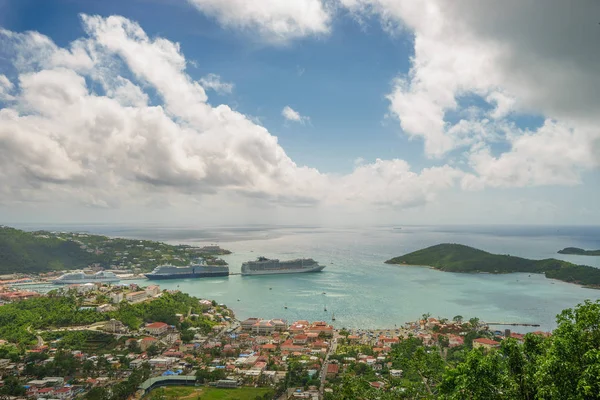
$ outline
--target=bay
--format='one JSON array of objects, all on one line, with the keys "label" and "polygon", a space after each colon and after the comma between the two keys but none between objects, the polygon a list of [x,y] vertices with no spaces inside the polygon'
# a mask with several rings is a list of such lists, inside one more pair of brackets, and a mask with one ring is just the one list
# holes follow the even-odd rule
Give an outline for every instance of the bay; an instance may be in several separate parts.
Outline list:
[{"label": "bay", "polygon": [[231,307],[239,318],[250,317],[319,320],[331,321],[331,314],[335,313],[335,326],[354,328],[390,328],[418,318],[424,313],[449,318],[459,314],[466,318],[477,317],[485,321],[541,324],[539,328],[512,327],[513,331],[550,330],[555,327],[555,316],[564,308],[572,307],[586,299],[600,299],[600,291],[549,279],[537,274],[466,274],[442,272],[424,267],[392,266],[383,263],[389,258],[439,243],[460,243],[492,252],[537,259],[555,257],[576,263],[600,267],[600,257],[560,255],[557,250],[570,246],[592,249],[600,249],[600,227],[504,226],[423,226],[328,227],[300,226],[237,226],[215,227],[144,225],[71,225],[45,228],[84,231],[112,236],[159,240],[174,244],[182,243],[197,245],[216,243],[234,252],[224,258],[230,265],[231,272],[239,272],[242,262],[261,256],[284,259],[311,257],[327,267],[321,273],[307,274],[216,278],[157,281],[163,289],[178,289],[201,298],[214,299]]}]

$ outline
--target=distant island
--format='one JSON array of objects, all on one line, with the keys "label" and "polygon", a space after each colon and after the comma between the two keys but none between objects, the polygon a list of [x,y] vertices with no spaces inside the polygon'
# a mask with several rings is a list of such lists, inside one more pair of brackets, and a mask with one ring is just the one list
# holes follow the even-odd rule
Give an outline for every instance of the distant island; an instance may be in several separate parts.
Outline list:
[{"label": "distant island", "polygon": [[568,247],[558,251],[559,254],[582,255],[589,256],[600,256],[600,250],[585,250],[580,248],[572,247]]},{"label": "distant island", "polygon": [[52,271],[78,269],[94,266],[115,269],[126,269],[137,268],[142,271],[150,271],[160,264],[188,265],[191,260],[200,257],[204,258],[209,265],[226,265],[225,261],[217,257],[231,252],[214,245],[199,247],[194,247],[187,245],[171,245],[156,241],[133,239],[114,238],[86,233],[39,231],[29,232],[5,226],[0,226],[0,274],[25,273],[44,273]]},{"label": "distant island", "polygon": [[387,264],[409,265],[416,266],[428,266],[442,271],[470,273],[512,273],[516,272],[533,273],[544,273],[547,278],[560,280],[566,282],[579,284],[587,287],[600,288],[600,269],[583,265],[578,265],[565,261],[554,259],[533,260],[507,255],[498,255],[460,244],[440,244],[387,260]]}]

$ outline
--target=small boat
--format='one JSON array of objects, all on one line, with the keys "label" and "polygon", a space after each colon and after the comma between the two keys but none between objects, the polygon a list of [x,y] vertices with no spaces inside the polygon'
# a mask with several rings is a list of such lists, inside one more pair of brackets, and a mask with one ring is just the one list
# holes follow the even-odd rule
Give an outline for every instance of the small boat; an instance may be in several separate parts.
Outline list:
[{"label": "small boat", "polygon": [[322,292],[322,294],[326,294],[326,292]]},{"label": "small boat", "polygon": [[237,299],[238,303],[240,300],[241,299]]},{"label": "small boat", "polygon": [[284,305],[284,309],[288,309],[287,305]]},{"label": "small boat", "polygon": [[332,313],[332,321],[335,321],[336,320],[335,317],[334,313]]},{"label": "small boat", "polygon": [[272,287],[270,287],[269,290],[272,290]]},{"label": "small boat", "polygon": [[325,313],[327,310],[326,305],[324,308]]}]

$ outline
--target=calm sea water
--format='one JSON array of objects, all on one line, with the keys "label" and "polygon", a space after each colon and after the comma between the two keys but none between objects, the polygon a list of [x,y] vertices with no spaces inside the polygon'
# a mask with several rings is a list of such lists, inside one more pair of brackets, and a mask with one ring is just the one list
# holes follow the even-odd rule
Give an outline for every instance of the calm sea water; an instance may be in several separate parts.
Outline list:
[{"label": "calm sea water", "polygon": [[[600,268],[600,257],[566,256],[556,254],[557,250],[569,246],[596,249],[600,248],[600,227],[442,226],[406,226],[400,227],[336,228],[285,226],[216,227],[212,228],[150,226],[71,226],[44,228],[95,232],[115,236],[159,240],[174,244],[185,243],[194,245],[217,243],[235,253],[223,257],[230,265],[231,272],[239,272],[242,262],[260,256],[284,259],[310,256],[326,266],[322,273],[272,276],[213,278],[207,279],[160,281],[161,288],[179,289],[192,295],[216,300],[233,308],[239,318],[251,317],[320,320],[330,321],[334,312],[336,327],[369,328],[388,328],[415,319],[424,313],[451,318],[458,313],[466,318],[477,317],[486,321],[537,323],[546,331],[555,328],[555,316],[564,308],[572,307],[586,299],[600,299],[600,290],[588,289],[571,284],[546,279],[543,275],[515,274],[500,275],[447,273],[421,267],[391,266],[383,263],[386,259],[438,243],[460,243],[492,252],[539,259],[553,257]],[[514,326],[515,331],[527,332],[527,328]]]}]

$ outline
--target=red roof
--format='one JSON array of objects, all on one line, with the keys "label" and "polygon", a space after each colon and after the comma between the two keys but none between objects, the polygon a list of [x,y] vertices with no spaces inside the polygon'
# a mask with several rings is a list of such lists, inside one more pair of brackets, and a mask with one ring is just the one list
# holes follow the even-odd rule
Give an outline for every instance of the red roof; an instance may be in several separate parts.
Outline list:
[{"label": "red roof", "polygon": [[155,322],[146,326],[146,328],[155,329],[167,327],[169,326],[166,323],[162,322]]},{"label": "red roof", "polygon": [[145,337],[141,340],[146,342],[151,341],[156,341],[158,340],[152,337]]},{"label": "red roof", "polygon": [[332,373],[337,374],[339,371],[339,365],[337,364],[333,364],[329,363],[327,367],[327,373]]}]

